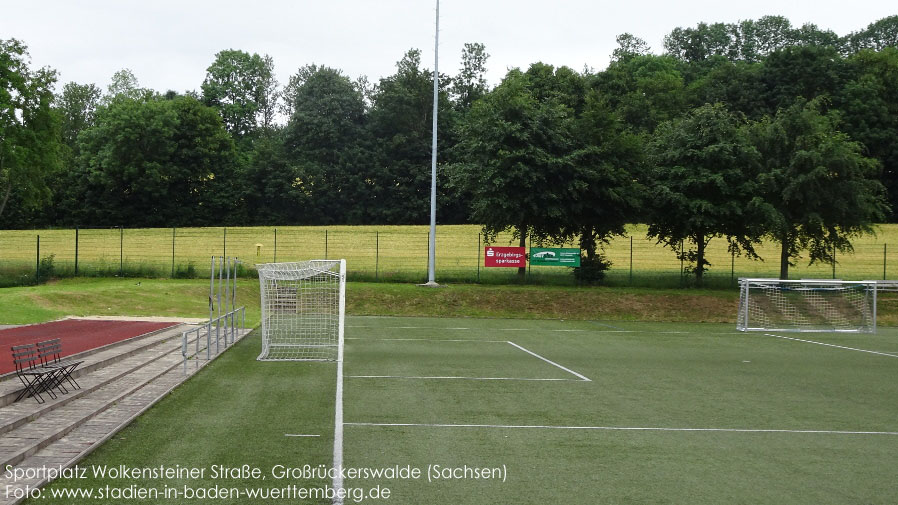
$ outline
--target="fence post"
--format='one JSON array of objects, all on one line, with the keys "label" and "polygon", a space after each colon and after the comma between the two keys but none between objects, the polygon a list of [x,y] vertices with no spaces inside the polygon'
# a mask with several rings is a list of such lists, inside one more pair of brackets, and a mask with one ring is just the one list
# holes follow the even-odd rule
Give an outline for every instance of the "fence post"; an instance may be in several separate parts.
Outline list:
[{"label": "fence post", "polygon": [[230,312],[229,303],[231,297],[230,290],[231,260],[231,258],[227,256],[226,261],[225,292],[225,300],[224,304],[225,314],[225,332],[224,339],[226,348],[228,344],[228,336],[230,332],[230,326],[232,321],[229,318],[228,313]]},{"label": "fence post", "polygon": [[379,266],[379,231],[377,230],[375,231],[376,243],[376,250],[375,255],[376,253],[375,264],[375,278],[376,282],[379,278],[378,276]]},{"label": "fence post", "polygon": [[274,232],[274,250],[273,254],[274,254],[273,258],[273,262],[276,263],[277,261],[277,230],[275,227]]},{"label": "fence post", "polygon": [[632,235],[628,238],[630,238],[630,247],[629,268],[629,282],[632,286],[633,276],[633,237]]},{"label": "fence post", "polygon": [[36,263],[35,278],[37,283],[41,282],[40,281],[40,236],[39,233],[36,237]]},{"label": "fence post", "polygon": [[[528,281],[532,280],[531,273],[531,263],[529,260],[527,263],[527,277]],[[528,258],[529,253],[529,249],[532,249],[532,234],[530,234],[529,236],[528,234],[529,247],[528,251],[525,252],[525,258]]]},{"label": "fence post", "polygon": [[216,354],[220,353],[221,324],[222,318],[222,311],[221,302],[223,270],[224,266],[225,258],[224,256],[219,259],[218,287],[217,300],[218,308],[216,322]]},{"label": "fence post", "polygon": [[478,236],[477,257],[477,281],[479,284],[480,280],[480,262],[481,240],[481,234],[482,233],[478,232]]},{"label": "fence post", "polygon": [[683,284],[685,280],[684,263],[684,258],[683,254],[684,248],[684,243],[682,239],[680,242],[680,264],[681,262],[680,269],[681,281],[681,285]]},{"label": "fence post", "polygon": [[886,273],[887,274],[886,266],[887,264],[887,243],[884,243],[883,246],[883,280],[887,279]]},{"label": "fence post", "polygon": [[734,274],[735,260],[735,250],[734,248],[731,252],[731,285],[733,285],[735,280]]},{"label": "fence post", "polygon": [[834,243],[833,247],[832,256],[832,278],[835,279],[836,277],[836,247]]},{"label": "fence post", "polygon": [[74,275],[77,276],[78,274],[79,247],[79,227],[75,227],[75,244],[74,267]]},{"label": "fence post", "polygon": [[172,229],[172,249],[171,274],[171,278],[175,278],[175,247],[176,229],[174,226]]},{"label": "fence post", "polygon": [[[210,281],[209,304],[209,317],[210,325],[213,318],[214,303],[213,299],[214,295],[214,278],[215,272],[216,256],[213,255],[211,258],[210,273]],[[211,325],[210,330],[211,332]]]},{"label": "fence post", "polygon": [[226,257],[226,253],[227,233],[227,227],[223,228],[223,244],[222,257]]},{"label": "fence post", "polygon": [[120,277],[123,277],[123,226],[120,225]]}]

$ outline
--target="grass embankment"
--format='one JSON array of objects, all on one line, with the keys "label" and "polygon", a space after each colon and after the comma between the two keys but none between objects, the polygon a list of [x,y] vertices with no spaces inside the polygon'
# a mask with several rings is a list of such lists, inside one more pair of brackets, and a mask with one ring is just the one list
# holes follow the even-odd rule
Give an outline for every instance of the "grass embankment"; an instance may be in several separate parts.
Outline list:
[{"label": "grass embankment", "polygon": [[[736,291],[591,287],[585,288],[540,286],[453,285],[439,289],[421,288],[411,284],[350,283],[347,288],[347,312],[352,315],[371,315],[551,319],[699,322],[734,322],[738,295]],[[0,324],[23,324],[51,320],[66,316],[111,315],[191,317],[208,317],[209,282],[202,280],[80,278],[60,280],[39,286],[0,289]],[[259,287],[257,282],[239,280],[237,290],[237,306],[247,306],[247,325],[257,325],[259,320]],[[898,295],[881,294],[878,306],[878,322],[882,325],[898,325]]]},{"label": "grass embankment", "polygon": [[[197,280],[78,278],[55,281],[43,285],[0,289],[0,324],[24,324],[50,320],[68,316],[105,316],[109,315],[140,316],[209,317],[209,282]],[[237,306],[245,305],[247,309],[247,325],[256,325],[259,320],[259,283],[242,282],[237,287]],[[217,291],[214,297],[217,303]]]}]

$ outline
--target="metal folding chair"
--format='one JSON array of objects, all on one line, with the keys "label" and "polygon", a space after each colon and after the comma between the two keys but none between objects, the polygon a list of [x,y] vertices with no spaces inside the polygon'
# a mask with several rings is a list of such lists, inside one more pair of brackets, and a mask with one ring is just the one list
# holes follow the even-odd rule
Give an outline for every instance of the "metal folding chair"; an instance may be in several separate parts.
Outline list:
[{"label": "metal folding chair", "polygon": [[33,397],[37,402],[43,404],[45,400],[41,394],[45,392],[53,399],[58,398],[52,390],[53,385],[60,370],[54,369],[42,368],[36,344],[26,344],[11,347],[12,355],[16,373],[24,387],[15,400],[15,402],[27,397]]},{"label": "metal folding chair", "polygon": [[81,388],[72,375],[76,368],[84,362],[72,360],[61,359],[62,347],[61,339],[58,338],[36,343],[36,346],[38,355],[43,369],[55,369],[59,373],[54,377],[55,383],[50,387],[58,387],[66,393],[69,391],[65,388],[64,382],[67,382],[72,388],[77,389]]}]

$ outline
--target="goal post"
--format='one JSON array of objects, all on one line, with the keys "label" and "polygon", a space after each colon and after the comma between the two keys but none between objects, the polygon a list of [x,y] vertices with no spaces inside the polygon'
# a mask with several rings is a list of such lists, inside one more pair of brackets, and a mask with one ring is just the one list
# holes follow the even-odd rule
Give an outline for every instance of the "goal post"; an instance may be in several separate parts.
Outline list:
[{"label": "goal post", "polygon": [[739,278],[740,295],[736,329],[743,331],[844,332],[875,333],[876,325],[877,283],[873,281],[811,280],[790,280],[755,278]]},{"label": "goal post", "polygon": [[342,361],[343,357],[345,322],[345,299],[346,265],[345,260],[311,260],[299,262],[256,264],[260,279],[262,350],[257,359],[261,361]]}]

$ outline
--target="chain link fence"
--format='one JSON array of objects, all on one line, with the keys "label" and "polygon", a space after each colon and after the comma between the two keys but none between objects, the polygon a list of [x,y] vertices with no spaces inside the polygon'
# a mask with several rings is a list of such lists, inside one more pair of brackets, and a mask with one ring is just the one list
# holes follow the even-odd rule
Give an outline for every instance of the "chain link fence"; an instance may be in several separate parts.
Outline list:
[{"label": "chain link fence", "polygon": [[[47,230],[0,230],[0,285],[29,285],[49,277],[92,276],[161,277],[208,277],[211,255],[240,257],[242,275],[254,276],[256,263],[311,259],[346,258],[350,281],[423,282],[427,276],[429,226],[337,226],[333,227],[261,227],[139,229],[126,228]],[[476,225],[438,226],[437,230],[436,271],[438,282],[576,284],[569,268],[530,266],[522,277],[515,268],[483,268],[484,241]],[[627,236],[617,237],[604,247],[604,254],[611,262],[604,284],[674,287],[691,285],[691,277],[676,252],[647,238],[644,226],[632,226]],[[837,256],[835,263],[808,265],[807,258],[799,258],[790,270],[790,278],[839,278],[847,280],[885,279],[898,273],[898,265],[889,266],[898,256],[885,240],[888,233],[856,240],[854,253]],[[705,275],[706,287],[733,287],[739,277],[779,277],[779,245],[771,242],[757,248],[764,262],[729,253],[725,239],[713,239],[706,254],[711,265]],[[509,234],[500,236],[492,245],[518,245]],[[577,247],[573,244],[527,244],[554,247]]]}]

